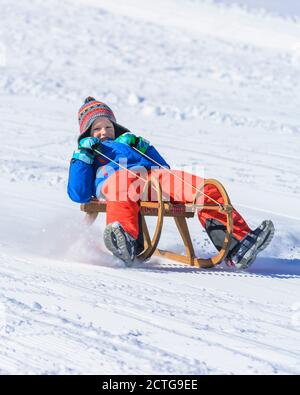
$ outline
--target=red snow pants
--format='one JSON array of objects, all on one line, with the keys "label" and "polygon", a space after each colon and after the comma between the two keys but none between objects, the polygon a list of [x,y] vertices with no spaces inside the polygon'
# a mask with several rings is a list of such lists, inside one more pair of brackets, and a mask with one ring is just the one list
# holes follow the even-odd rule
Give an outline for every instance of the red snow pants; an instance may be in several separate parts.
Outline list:
[{"label": "red snow pants", "polygon": [[[139,202],[144,188],[145,182],[131,173],[125,170],[119,170],[110,176],[105,182],[102,187],[102,193],[105,197],[107,202],[106,215],[106,220],[107,224],[117,221],[122,225],[123,229],[137,239],[139,232],[138,215],[140,207]],[[159,179],[162,189],[164,201],[169,201],[173,203],[192,203],[197,192],[194,187],[198,188],[203,185],[204,179],[195,175],[179,170],[173,170],[169,171],[161,169],[141,173],[137,173],[145,179],[151,174]],[[233,208],[233,236],[238,240],[242,240],[251,230],[240,214]],[[221,194],[215,186],[207,184],[204,188],[204,192],[207,196],[200,195],[197,204],[210,204],[214,203],[207,197],[208,196],[220,203],[224,203]],[[226,226],[226,215],[216,210],[208,210],[200,209],[198,212],[198,217],[203,228],[207,219],[216,219]],[[150,201],[157,201],[156,194],[153,188],[150,192],[151,197]],[[183,182],[176,177],[176,175],[185,181],[187,182]]]}]

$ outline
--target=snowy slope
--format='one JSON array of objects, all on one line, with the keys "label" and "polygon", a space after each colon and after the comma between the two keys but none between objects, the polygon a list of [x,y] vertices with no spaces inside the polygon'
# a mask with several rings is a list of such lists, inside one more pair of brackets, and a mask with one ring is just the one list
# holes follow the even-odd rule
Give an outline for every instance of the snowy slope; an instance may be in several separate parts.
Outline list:
[{"label": "snowy slope", "polygon": [[296,20],[300,15],[300,5],[298,1],[292,0],[230,0],[211,0],[218,4],[223,4],[227,6],[229,5],[233,7],[237,5],[240,7],[246,8],[249,11],[256,12],[267,13],[278,16],[291,18]]},{"label": "snowy slope", "polygon": [[[71,373],[162,373],[189,374],[244,373],[299,374],[300,278],[300,170],[299,142],[300,130],[299,101],[300,69],[299,24],[291,19],[203,1],[179,0],[144,1],[142,8],[137,0],[120,1],[40,0],[11,2],[2,0],[0,34],[0,116],[1,120],[0,171],[1,192],[0,261],[0,373]],[[78,206],[68,200],[65,192],[69,159],[75,146],[78,129],[75,113],[86,95],[93,95],[109,104],[114,110],[120,123],[143,135],[154,143],[174,168],[193,169],[223,182],[235,204],[253,228],[266,218],[273,219],[277,230],[274,242],[257,260],[249,272],[239,273],[221,266],[213,270],[197,270],[155,258],[145,265],[128,270],[106,251],[102,243],[103,217],[91,230],[85,227]],[[197,252],[202,255],[212,254],[213,248],[196,220],[190,223]],[[166,221],[161,246],[183,252],[171,221]]]}]

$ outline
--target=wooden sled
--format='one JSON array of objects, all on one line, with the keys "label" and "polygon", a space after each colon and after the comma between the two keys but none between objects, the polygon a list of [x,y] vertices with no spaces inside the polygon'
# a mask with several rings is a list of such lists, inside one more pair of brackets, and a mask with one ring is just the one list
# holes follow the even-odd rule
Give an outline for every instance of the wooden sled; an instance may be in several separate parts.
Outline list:
[{"label": "wooden sled", "polygon": [[[150,185],[156,189],[157,193],[157,202],[152,202],[141,200],[140,204],[144,239],[144,251],[137,257],[142,261],[150,259],[152,255],[158,256],[189,265],[202,268],[210,268],[222,262],[228,253],[229,245],[232,233],[232,208],[230,200],[226,191],[221,183],[213,179],[206,179],[202,187],[202,191],[205,185],[213,185],[217,187],[221,194],[224,202],[221,206],[216,204],[202,205],[196,205],[200,192],[197,193],[193,203],[183,204],[175,204],[168,202],[163,202],[162,195],[162,190],[158,180],[154,176],[150,176],[145,185],[144,193]],[[196,257],[186,219],[193,218],[198,209],[202,209],[217,210],[222,212],[227,216],[226,233],[223,246],[216,256],[206,259]],[[170,251],[162,250],[157,248],[160,238],[162,232],[164,217],[173,217],[184,244],[186,251],[186,255],[181,255]],[[81,205],[81,210],[86,213],[86,219],[90,225],[95,221],[99,213],[106,213],[106,201],[93,200],[92,202]],[[153,237],[151,239],[145,217],[152,216],[157,217],[157,221]]]}]

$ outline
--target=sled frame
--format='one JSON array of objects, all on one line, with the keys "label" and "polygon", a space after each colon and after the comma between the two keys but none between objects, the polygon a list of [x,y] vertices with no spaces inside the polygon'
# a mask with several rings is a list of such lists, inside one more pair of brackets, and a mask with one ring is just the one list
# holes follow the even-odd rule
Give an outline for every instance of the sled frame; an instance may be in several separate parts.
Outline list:
[{"label": "sled frame", "polygon": [[[228,253],[233,228],[232,207],[229,197],[225,189],[221,183],[214,179],[206,179],[194,199],[193,203],[180,204],[163,201],[161,185],[155,176],[150,176],[146,181],[143,194],[140,203],[140,210],[142,218],[142,227],[144,239],[144,250],[138,255],[138,259],[142,261],[149,260],[153,255],[165,258],[188,265],[203,268],[211,268],[221,263],[226,257]],[[215,210],[220,211],[226,215],[226,232],[223,245],[219,252],[214,256],[210,258],[204,258],[196,257],[187,222],[187,219],[194,217],[198,210]],[[175,223],[185,247],[185,255],[183,255],[170,251],[157,248],[161,237],[163,226],[164,217],[170,217],[174,218]],[[106,212],[106,201],[93,200],[89,203],[81,204],[81,211],[86,212],[86,220],[88,224],[92,224],[97,218],[98,214]],[[206,185],[213,185],[218,189],[222,197],[223,201],[222,205],[214,204],[198,205],[197,201],[203,190]],[[151,239],[145,217],[152,216],[157,217],[157,222],[153,236]],[[143,200],[144,195],[150,186],[155,189],[157,193],[157,201],[151,202]]]}]

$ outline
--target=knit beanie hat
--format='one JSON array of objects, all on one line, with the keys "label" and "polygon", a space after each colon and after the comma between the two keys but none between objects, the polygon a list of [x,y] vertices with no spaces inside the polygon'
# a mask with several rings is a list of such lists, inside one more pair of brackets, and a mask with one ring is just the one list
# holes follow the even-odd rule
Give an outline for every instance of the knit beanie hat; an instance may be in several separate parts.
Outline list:
[{"label": "knit beanie hat", "polygon": [[114,123],[116,123],[116,119],[112,110],[105,104],[97,100],[92,97],[87,97],[84,102],[84,103],[79,110],[78,115],[79,124],[80,128],[80,135],[79,140],[89,135],[89,129],[95,120],[102,117],[107,118]]}]

